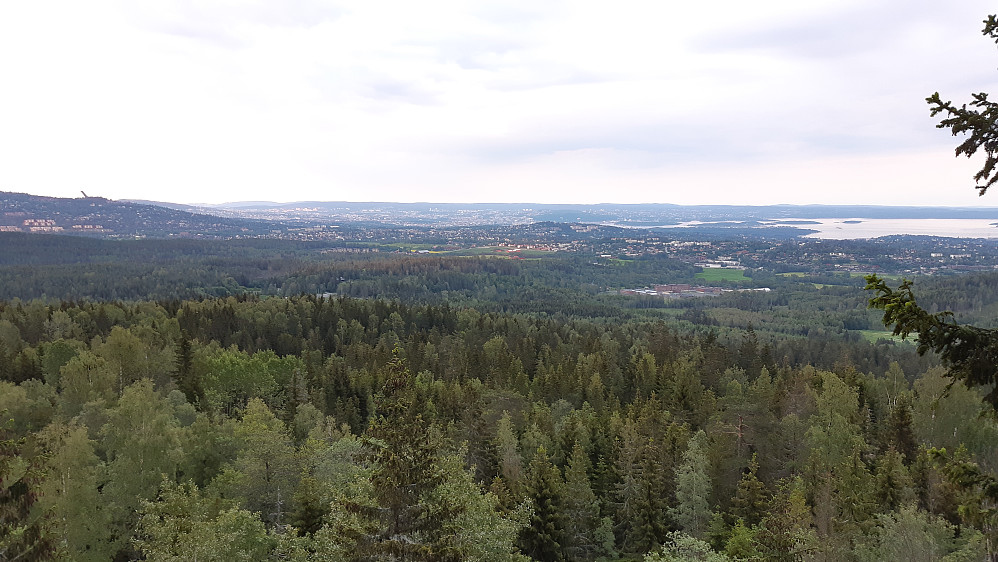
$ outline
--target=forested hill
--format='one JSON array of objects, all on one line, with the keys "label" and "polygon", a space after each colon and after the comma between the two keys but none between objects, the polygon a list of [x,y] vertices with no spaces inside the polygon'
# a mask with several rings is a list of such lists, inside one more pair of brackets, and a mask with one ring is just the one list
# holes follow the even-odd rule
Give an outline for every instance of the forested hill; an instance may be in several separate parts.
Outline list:
[{"label": "forested hill", "polygon": [[41,232],[124,238],[145,237],[192,237],[225,238],[269,234],[275,223],[260,220],[227,218],[192,213],[158,206],[111,200],[99,197],[63,198],[37,196],[20,193],[0,192],[0,231],[17,232]]}]

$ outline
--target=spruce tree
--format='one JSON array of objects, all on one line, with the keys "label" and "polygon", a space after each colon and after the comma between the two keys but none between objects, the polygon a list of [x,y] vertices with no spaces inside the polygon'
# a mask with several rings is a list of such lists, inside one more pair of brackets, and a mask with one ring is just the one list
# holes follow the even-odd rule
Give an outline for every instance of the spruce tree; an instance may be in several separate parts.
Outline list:
[{"label": "spruce tree", "polygon": [[738,483],[736,493],[732,501],[730,512],[732,517],[742,520],[746,526],[751,527],[758,524],[765,515],[769,507],[768,494],[765,486],[757,477],[759,466],[756,454],[754,452],[746,471]]},{"label": "spruce tree", "polygon": [[708,474],[707,439],[705,432],[700,430],[690,438],[687,450],[683,456],[683,461],[676,473],[676,497],[678,504],[672,511],[674,517],[686,533],[696,538],[702,538],[706,530],[711,517],[709,502],[711,491],[711,482]]},{"label": "spruce tree", "polygon": [[394,360],[388,365],[385,387],[376,404],[377,414],[364,438],[362,459],[371,465],[370,484],[371,504],[343,500],[343,507],[366,522],[367,533],[353,535],[354,543],[351,547],[354,560],[425,561],[444,562],[458,559],[452,540],[444,528],[445,521],[458,515],[456,506],[431,501],[430,494],[446,479],[440,460],[440,448],[437,432],[424,420],[414,399],[412,376],[396,348]]},{"label": "spruce tree", "polygon": [[599,524],[599,503],[592,489],[588,475],[589,463],[588,456],[580,443],[576,440],[565,473],[565,485],[564,512],[566,519],[567,542],[566,551],[574,559],[587,560],[593,558],[598,548],[595,538],[595,532]]},{"label": "spruce tree", "polygon": [[182,391],[189,402],[200,407],[204,407],[204,390],[200,378],[193,367],[193,349],[190,337],[185,333],[183,333],[177,346],[175,365],[175,372],[174,379],[178,389]]},{"label": "spruce tree", "polygon": [[564,518],[563,513],[562,483],[558,471],[551,463],[544,447],[540,447],[533,456],[528,471],[528,477],[525,485],[527,496],[532,502],[533,509],[528,526],[521,531],[520,538],[521,550],[533,559],[544,562],[555,562],[564,560],[564,547],[566,543]]},{"label": "spruce tree", "polygon": [[911,400],[909,393],[904,393],[899,398],[896,404],[891,410],[887,423],[888,434],[886,442],[895,448],[899,453],[903,455],[905,464],[909,465],[915,461],[918,453],[918,442],[914,433]]}]

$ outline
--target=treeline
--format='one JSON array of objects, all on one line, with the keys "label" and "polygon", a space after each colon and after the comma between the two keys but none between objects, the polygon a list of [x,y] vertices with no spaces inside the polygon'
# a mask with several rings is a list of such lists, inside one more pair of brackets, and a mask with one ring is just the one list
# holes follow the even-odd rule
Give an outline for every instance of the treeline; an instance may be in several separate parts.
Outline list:
[{"label": "treeline", "polygon": [[276,296],[332,293],[359,298],[396,299],[412,303],[451,303],[503,311],[542,312],[560,311],[585,316],[605,316],[617,313],[620,303],[607,304],[594,297],[610,288],[643,286],[655,283],[693,281],[695,267],[667,257],[597,265],[591,257],[572,255],[556,256],[542,260],[516,260],[493,257],[450,257],[371,253],[339,253],[335,244],[258,239],[221,241],[201,240],[155,240],[109,241],[76,237],[0,233],[0,299],[103,300],[168,300],[233,296],[253,293]]},{"label": "treeline", "polygon": [[[705,549],[720,558],[783,560],[980,559],[993,544],[991,514],[972,485],[952,481],[928,448],[941,447],[994,471],[998,428],[980,413],[980,395],[959,386],[948,390],[943,373],[904,348],[813,337],[762,340],[753,330],[677,330],[660,321],[633,317],[590,318],[369,299],[303,297],[262,299],[248,296],[191,302],[0,302],[0,410],[9,420],[0,443],[0,511],[12,532],[0,537],[5,557],[32,546],[39,557],[79,560],[137,559],[200,560],[264,559],[565,560],[666,559],[680,549]],[[430,265],[413,260],[399,266],[428,277]]]}]

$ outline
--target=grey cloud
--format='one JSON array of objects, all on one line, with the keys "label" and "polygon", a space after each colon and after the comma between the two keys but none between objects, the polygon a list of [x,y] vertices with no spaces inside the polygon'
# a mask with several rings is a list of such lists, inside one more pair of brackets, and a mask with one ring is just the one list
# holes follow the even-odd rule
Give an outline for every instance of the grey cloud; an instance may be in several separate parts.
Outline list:
[{"label": "grey cloud", "polygon": [[909,148],[929,145],[936,141],[930,126],[906,136],[876,127],[854,127],[836,122],[835,117],[806,112],[782,116],[772,111],[746,111],[713,115],[695,115],[649,118],[640,122],[630,119],[615,121],[608,115],[594,121],[555,119],[535,123],[504,138],[472,141],[446,147],[445,150],[463,154],[475,161],[498,163],[516,162],[566,151],[593,149],[611,149],[623,155],[632,155],[622,159],[623,165],[633,168],[657,167],[672,164],[741,162],[834,154],[886,154]]}]

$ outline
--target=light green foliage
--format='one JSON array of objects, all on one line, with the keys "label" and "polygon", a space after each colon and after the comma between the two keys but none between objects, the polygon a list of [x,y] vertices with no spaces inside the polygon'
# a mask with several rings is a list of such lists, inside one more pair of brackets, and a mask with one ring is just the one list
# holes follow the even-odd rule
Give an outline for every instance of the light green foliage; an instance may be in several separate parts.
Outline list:
[{"label": "light green foliage", "polygon": [[55,389],[36,380],[30,380],[18,385],[0,380],[0,412],[4,415],[0,419],[0,423],[11,421],[9,428],[17,435],[23,436],[32,431],[37,431],[44,427],[51,419],[54,413]]},{"label": "light green foliage", "polygon": [[209,416],[203,413],[198,413],[193,422],[181,433],[181,442],[184,456],[178,469],[183,479],[192,479],[197,486],[204,487],[223,470],[223,466],[235,459],[237,444],[233,435],[234,423],[230,421],[213,422]]},{"label": "light green foliage", "polygon": [[871,536],[857,545],[854,555],[862,562],[880,562],[890,560],[903,560],[913,562],[931,562],[943,560],[947,562],[984,560],[985,547],[982,535],[973,529],[963,528],[959,539],[955,539],[955,528],[944,520],[910,506],[903,508],[896,512],[877,516],[877,526]]},{"label": "light green foliage", "polygon": [[244,405],[250,398],[261,398],[273,405],[279,405],[283,399],[282,392],[288,385],[296,369],[302,369],[301,359],[297,357],[278,357],[273,351],[261,351],[250,356],[235,349],[220,350],[216,348],[199,350],[195,355],[193,369],[198,373],[203,373],[202,383],[204,392],[210,408],[218,410],[226,410]]},{"label": "light green foliage", "polygon": [[731,558],[737,560],[748,560],[757,559],[759,554],[755,544],[755,532],[753,528],[746,526],[743,520],[738,519],[735,524],[725,545],[725,553]]},{"label": "light green foliage", "polygon": [[77,340],[73,340],[57,339],[42,347],[43,352],[42,357],[42,366],[46,382],[54,387],[58,387],[62,366],[87,347],[83,343]]},{"label": "light green foliage", "polygon": [[150,372],[150,350],[141,340],[130,331],[119,326],[115,326],[103,344],[95,346],[94,351],[99,357],[105,359],[116,376],[117,392],[122,392],[125,387],[142,378],[152,378]]},{"label": "light green foliage", "polygon": [[267,559],[278,541],[269,535],[257,514],[232,506],[216,498],[206,497],[191,483],[175,485],[165,481],[158,500],[143,503],[139,525],[139,537],[135,544],[149,560],[168,562],[203,561],[207,562],[256,561]]},{"label": "light green foliage", "polygon": [[136,513],[142,502],[153,498],[164,478],[174,480],[182,457],[181,442],[181,430],[169,402],[154,390],[150,381],[142,380],[126,388],[116,406],[107,412],[107,421],[101,429],[101,445],[106,454],[108,482],[102,489],[101,496],[110,513],[117,537],[118,548],[125,548],[136,518]]},{"label": "light green foliage", "polygon": [[358,464],[355,459],[362,453],[362,442],[351,434],[347,433],[342,437],[331,442],[315,439],[309,439],[303,449],[305,453],[303,460],[310,469],[316,479],[327,486],[330,491],[343,489],[351,482],[367,474],[366,468]]},{"label": "light green foliage", "polygon": [[676,493],[677,505],[672,511],[672,515],[686,533],[697,538],[703,537],[711,517],[709,502],[711,491],[711,483],[709,475],[709,463],[707,455],[707,438],[704,431],[700,430],[691,437],[681,465],[676,472]]},{"label": "light green foliage", "polygon": [[9,354],[15,354],[21,350],[23,343],[20,331],[17,326],[7,319],[0,319],[0,346]]},{"label": "light green foliage", "polygon": [[647,554],[644,558],[643,562],[729,562],[733,560],[725,554],[713,551],[708,543],[681,532],[673,532],[668,535],[665,543],[660,551]]},{"label": "light green foliage", "polygon": [[851,420],[858,413],[858,394],[832,372],[821,372],[821,388],[816,397],[816,412],[808,420],[807,440],[811,450],[811,455],[824,467],[834,467],[844,462],[851,454],[853,450],[864,446],[860,430]]},{"label": "light green foliage", "polygon": [[998,461],[998,448],[994,446],[998,439],[998,426],[992,417],[980,415],[986,406],[981,403],[980,393],[958,384],[950,386],[951,380],[947,378],[942,368],[932,368],[913,383],[917,399],[913,401],[913,423],[916,435],[920,441],[953,450],[962,443],[980,460],[994,467]]},{"label": "light green foliage", "polygon": [[516,539],[521,529],[526,526],[531,513],[528,503],[524,503],[507,516],[499,513],[499,499],[491,493],[483,493],[472,477],[472,473],[464,468],[463,463],[458,456],[452,455],[441,458],[441,466],[446,477],[430,494],[430,501],[438,505],[455,506],[456,516],[443,522],[443,532],[453,535],[453,549],[459,554],[460,560],[471,562],[525,562],[530,559],[517,552]]},{"label": "light green foliage", "polygon": [[295,443],[302,443],[309,435],[313,430],[322,426],[325,420],[323,415],[315,406],[310,403],[306,403],[296,408],[295,415],[290,425],[291,434]]},{"label": "light green foliage", "polygon": [[233,426],[237,449],[236,458],[229,470],[232,471],[230,485],[221,488],[226,497],[241,498],[243,506],[252,511],[260,512],[267,522],[276,525],[286,524],[287,514],[294,509],[293,498],[300,475],[296,456],[284,424],[274,415],[262,400],[255,398],[249,401],[241,419]]},{"label": "light green foliage", "polygon": [[499,421],[496,433],[495,443],[501,475],[507,486],[515,490],[523,476],[522,460],[519,449],[519,444],[509,412],[504,412]]},{"label": "light green foliage", "polygon": [[94,444],[88,437],[86,428],[76,424],[53,423],[38,434],[39,441],[46,453],[44,469],[46,476],[40,487],[40,497],[36,505],[39,512],[47,514],[50,533],[60,558],[84,562],[89,561],[97,562],[110,559],[113,555],[110,544],[109,514],[98,493],[99,486],[104,484],[101,462],[95,453]]},{"label": "light green foliage", "polygon": [[108,403],[117,395],[117,375],[113,367],[103,358],[99,357],[88,351],[83,351],[68,361],[60,370],[61,409],[66,416],[71,417],[78,414],[86,403],[97,401]]}]

